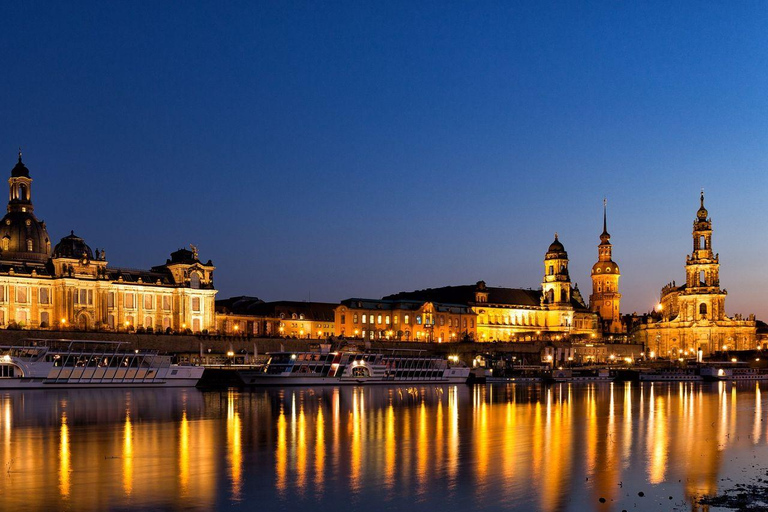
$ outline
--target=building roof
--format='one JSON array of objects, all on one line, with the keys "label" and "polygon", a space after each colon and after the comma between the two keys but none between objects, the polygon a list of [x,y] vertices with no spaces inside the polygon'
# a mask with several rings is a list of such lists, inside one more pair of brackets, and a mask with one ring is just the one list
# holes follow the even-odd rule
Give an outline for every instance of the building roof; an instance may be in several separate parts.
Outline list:
[{"label": "building roof", "polygon": [[333,322],[335,315],[334,311],[338,304],[315,302],[285,301],[264,302],[255,297],[241,296],[216,301],[216,312],[221,313],[229,313],[238,315],[257,316],[270,318],[291,319],[297,319],[326,322]]},{"label": "building roof", "polygon": [[[409,292],[402,292],[384,297],[384,300],[410,300],[462,305],[477,305],[475,293],[478,289],[478,285],[460,285],[420,290]],[[532,307],[541,305],[542,290],[499,287],[485,287],[482,291],[488,294],[487,305],[495,305]],[[574,298],[570,301],[574,308],[583,309],[587,306]]]}]

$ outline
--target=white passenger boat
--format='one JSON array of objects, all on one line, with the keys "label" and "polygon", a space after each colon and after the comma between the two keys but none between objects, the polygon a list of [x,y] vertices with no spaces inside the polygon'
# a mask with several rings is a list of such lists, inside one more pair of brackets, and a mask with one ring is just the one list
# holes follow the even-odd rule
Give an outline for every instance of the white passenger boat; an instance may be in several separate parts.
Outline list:
[{"label": "white passenger boat", "polygon": [[155,351],[128,350],[123,342],[68,340],[27,340],[21,344],[12,346],[0,346],[0,389],[59,388],[191,387],[195,386],[202,376],[204,368],[171,364],[170,356],[159,354]]},{"label": "white passenger boat", "polygon": [[717,381],[757,381],[768,380],[768,371],[763,368],[751,368],[746,366],[742,366],[737,363],[730,364],[726,363],[721,364],[711,363],[711,365],[705,366],[700,369],[700,373],[704,380]]},{"label": "white passenger boat", "polygon": [[251,386],[274,385],[319,385],[411,383],[466,383],[471,369],[455,357],[447,359],[425,355],[420,351],[394,351],[382,353],[361,353],[340,351],[327,353],[317,352],[282,352],[270,353],[266,364],[261,368],[236,370],[243,383]]}]

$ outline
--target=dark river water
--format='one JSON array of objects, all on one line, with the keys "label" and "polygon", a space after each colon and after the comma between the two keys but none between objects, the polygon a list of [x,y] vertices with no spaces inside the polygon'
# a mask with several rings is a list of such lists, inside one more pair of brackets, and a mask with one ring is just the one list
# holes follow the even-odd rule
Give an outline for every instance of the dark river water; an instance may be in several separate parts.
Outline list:
[{"label": "dark river water", "polygon": [[193,390],[93,390],[0,392],[0,510],[309,510],[314,511],[367,510],[443,511],[448,510],[701,510],[690,496],[713,493],[764,473],[768,464],[767,384],[619,383],[612,384],[298,388],[211,392]]}]

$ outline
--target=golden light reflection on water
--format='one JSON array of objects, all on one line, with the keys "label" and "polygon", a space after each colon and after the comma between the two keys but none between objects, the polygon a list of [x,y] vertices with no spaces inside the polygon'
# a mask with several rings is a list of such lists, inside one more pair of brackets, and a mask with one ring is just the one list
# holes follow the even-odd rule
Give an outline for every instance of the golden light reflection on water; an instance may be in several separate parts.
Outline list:
[{"label": "golden light reflection on water", "polygon": [[230,471],[231,489],[232,499],[239,502],[241,498],[242,472],[242,448],[241,441],[242,429],[240,415],[237,409],[237,395],[234,390],[229,390],[227,398],[227,429],[228,463]]},{"label": "golden light reflection on water", "polygon": [[[396,508],[413,500],[436,500],[445,507],[453,500],[491,506],[488,496],[504,506],[553,511],[596,501],[600,497],[619,500],[629,491],[676,488],[684,496],[716,491],[726,458],[752,460],[753,453],[768,456],[762,387],[767,384],[616,384],[608,385],[551,385],[459,386],[404,388],[375,387],[280,390],[171,395],[161,408],[153,394],[105,395],[102,401],[18,393],[0,395],[0,460],[11,468],[7,478],[0,478],[0,490],[9,508],[55,509],[64,498],[74,510],[102,510],[128,499],[136,510],[159,508],[211,509],[218,503],[248,502],[255,494],[267,500],[259,506],[278,508],[276,502],[339,500],[338,506],[357,496]],[[35,421],[30,410],[40,412]]]},{"label": "golden light reflection on water", "polygon": [[69,432],[69,428],[67,424],[67,419],[66,412],[62,412],[60,434],[59,459],[59,487],[62,499],[69,499],[70,491],[70,475],[71,467],[70,458],[71,454],[70,449]]},{"label": "golden light reflection on water", "polygon": [[122,456],[123,462],[123,487],[126,495],[130,495],[133,489],[133,427],[131,421],[130,412],[126,413],[124,428],[123,441],[123,452]]},{"label": "golden light reflection on water", "polygon": [[187,416],[186,410],[182,412],[182,417],[179,429],[179,483],[181,496],[186,497],[188,493],[190,473],[189,430],[189,422]]}]

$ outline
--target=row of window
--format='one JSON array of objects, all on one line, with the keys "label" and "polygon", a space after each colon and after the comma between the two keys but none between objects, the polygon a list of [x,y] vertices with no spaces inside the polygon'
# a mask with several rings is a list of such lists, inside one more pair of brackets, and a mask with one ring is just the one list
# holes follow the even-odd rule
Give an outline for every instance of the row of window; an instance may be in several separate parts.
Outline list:
[{"label": "row of window", "polygon": [[[74,304],[90,306],[94,305],[94,297],[92,289],[76,289],[73,293]],[[15,286],[15,302],[21,304],[30,303],[30,288],[22,286]],[[38,297],[38,303],[43,305],[51,304],[51,289],[48,287],[42,287],[37,289]],[[134,309],[138,303],[136,293],[130,292],[124,292],[124,307],[128,309]],[[172,307],[172,297],[167,295],[157,297],[158,306],[166,311],[170,311]],[[144,309],[149,310],[154,309],[155,305],[155,296],[148,294],[141,295]],[[191,308],[193,312],[201,312],[201,297],[193,297],[191,300]],[[0,303],[8,302],[8,287],[5,285],[0,285]],[[115,307],[116,292],[109,292],[107,295],[107,306],[111,308]]]},{"label": "row of window", "polygon": [[[362,324],[398,325],[400,320],[398,314],[391,317],[388,315],[373,315],[361,314]],[[417,325],[436,325],[436,323],[442,326],[446,326],[446,319],[445,315],[436,316],[430,313],[426,313],[423,315],[416,315],[415,320]],[[459,320],[449,316],[447,320],[448,327],[459,327]],[[411,321],[410,315],[403,315],[403,324],[410,325]],[[358,324],[360,318],[356,312],[353,316],[353,324]],[[342,314],[340,319],[342,326],[346,321],[346,315]],[[467,319],[463,319],[463,327],[467,329]],[[474,327],[474,320],[470,318],[471,326]]]},{"label": "row of window", "polygon": [[[15,302],[22,304],[30,302],[30,291],[29,287],[17,286],[15,288]],[[38,302],[41,304],[51,304],[51,297],[50,288],[46,287],[38,288]],[[8,287],[5,285],[0,285],[0,303],[8,302]]]}]

